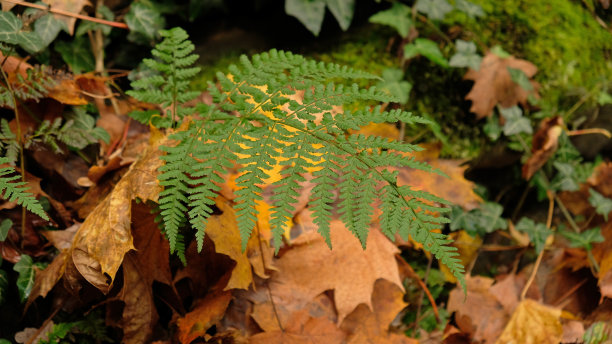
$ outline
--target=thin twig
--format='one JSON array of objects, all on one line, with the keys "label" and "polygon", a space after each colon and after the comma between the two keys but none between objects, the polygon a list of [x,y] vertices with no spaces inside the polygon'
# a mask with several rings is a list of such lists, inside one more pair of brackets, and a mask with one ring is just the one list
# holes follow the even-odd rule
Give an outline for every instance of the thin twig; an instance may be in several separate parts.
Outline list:
[{"label": "thin twig", "polygon": [[406,268],[409,272],[411,278],[417,282],[417,283],[425,293],[429,300],[432,305],[432,308],[437,322],[440,324],[441,320],[439,316],[439,312],[435,300],[432,295],[427,286],[420,278],[416,273],[410,264],[401,256],[397,256],[397,258],[400,262],[400,264]]},{"label": "thin twig", "polygon": [[569,131],[567,132],[568,136],[574,136],[588,134],[600,134],[605,136],[608,138],[612,138],[612,134],[607,130],[602,128],[585,128],[587,129],[582,129]]},{"label": "thin twig", "polygon": [[[525,285],[521,293],[520,300],[524,300],[527,292],[534,280],[542,260],[545,250],[543,247],[537,258],[534,266],[530,276]],[[549,209],[547,219],[546,228],[550,229],[552,224],[552,220],[555,201],[554,203],[555,197],[552,192],[548,192],[549,204]]]},{"label": "thin twig", "polygon": [[[415,319],[414,327],[415,329],[415,333],[418,332],[419,328],[419,320],[422,306],[422,302],[424,294],[425,293],[423,288],[422,288],[419,294],[418,300],[417,311]],[[433,258],[430,254],[427,266],[423,280],[423,282],[426,286],[427,280],[430,272],[433,260]]]},{"label": "thin twig", "polygon": [[37,9],[64,16],[71,17],[79,19],[93,22],[113,27],[124,29],[129,29],[128,25],[124,23],[111,21],[80,14],[59,9],[54,8],[49,6],[41,5],[36,4],[18,0],[4,0],[2,1],[22,6],[29,7]]}]

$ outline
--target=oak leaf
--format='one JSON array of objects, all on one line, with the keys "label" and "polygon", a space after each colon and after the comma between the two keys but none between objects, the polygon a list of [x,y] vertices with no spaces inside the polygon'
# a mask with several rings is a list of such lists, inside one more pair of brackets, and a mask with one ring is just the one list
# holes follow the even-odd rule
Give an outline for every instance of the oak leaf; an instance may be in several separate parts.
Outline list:
[{"label": "oak leaf", "polygon": [[504,108],[508,108],[518,104],[526,105],[530,93],[537,98],[537,90],[538,84],[532,80],[533,90],[529,92],[513,81],[510,72],[508,68],[521,70],[529,79],[537,73],[537,67],[530,62],[510,56],[505,58],[499,56],[492,52],[488,52],[482,61],[479,70],[469,69],[464,78],[475,82],[472,89],[465,98],[472,101],[472,105],[470,111],[476,114],[478,119],[490,116],[493,112],[495,106],[499,104]]}]

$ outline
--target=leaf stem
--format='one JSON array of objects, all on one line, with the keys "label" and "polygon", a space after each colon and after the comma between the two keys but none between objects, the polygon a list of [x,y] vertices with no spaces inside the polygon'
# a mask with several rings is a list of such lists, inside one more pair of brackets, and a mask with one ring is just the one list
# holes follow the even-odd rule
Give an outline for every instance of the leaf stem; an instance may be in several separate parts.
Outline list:
[{"label": "leaf stem", "polygon": [[111,21],[99,18],[92,17],[72,12],[54,8],[50,6],[41,5],[18,0],[6,0],[2,1],[5,2],[27,7],[29,7],[45,11],[63,16],[70,17],[93,22],[113,27],[130,30],[129,29],[128,25],[124,23]]}]

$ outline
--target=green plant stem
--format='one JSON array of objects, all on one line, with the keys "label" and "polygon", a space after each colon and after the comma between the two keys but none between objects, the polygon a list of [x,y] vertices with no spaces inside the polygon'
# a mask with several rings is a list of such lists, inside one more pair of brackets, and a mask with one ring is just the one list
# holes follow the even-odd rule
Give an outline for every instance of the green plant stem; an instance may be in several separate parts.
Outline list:
[{"label": "green plant stem", "polygon": [[[20,117],[18,108],[17,103],[17,99],[14,91],[6,73],[0,65],[0,70],[13,100],[13,103],[17,128],[17,141],[19,145],[20,161],[20,169],[21,181],[26,183],[24,151],[22,136]],[[26,210],[25,206],[22,206],[21,227],[21,241],[20,245],[22,250],[24,248],[24,244],[26,220]],[[4,66],[4,60],[2,64]]]}]

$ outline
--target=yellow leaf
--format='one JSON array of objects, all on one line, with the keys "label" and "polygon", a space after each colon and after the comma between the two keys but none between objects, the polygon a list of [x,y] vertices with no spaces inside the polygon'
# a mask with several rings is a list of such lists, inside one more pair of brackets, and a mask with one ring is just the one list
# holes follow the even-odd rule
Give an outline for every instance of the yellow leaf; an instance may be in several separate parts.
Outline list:
[{"label": "yellow leaf", "polygon": [[560,309],[547,306],[530,299],[526,299],[519,304],[498,340],[497,339],[496,344],[512,344],[516,343],[533,344],[556,344],[560,342],[563,334],[563,329],[559,319],[562,313]]},{"label": "yellow leaf", "polygon": [[[454,232],[449,235],[454,241],[451,245],[458,248],[459,258],[463,266],[468,266],[476,256],[479,248],[482,244],[482,238],[477,236],[473,237],[468,234],[463,230],[456,232]],[[444,276],[446,280],[453,283],[457,282],[456,278],[450,271],[446,265],[441,264],[440,269]]]},{"label": "yellow leaf", "polygon": [[235,211],[226,199],[219,197],[216,202],[217,206],[223,214],[211,216],[208,220],[206,227],[206,233],[215,245],[215,251],[228,256],[237,263],[233,269],[231,276],[225,290],[234,289],[248,289],[253,279],[249,260],[246,253],[242,251],[240,234],[237,227]]}]

